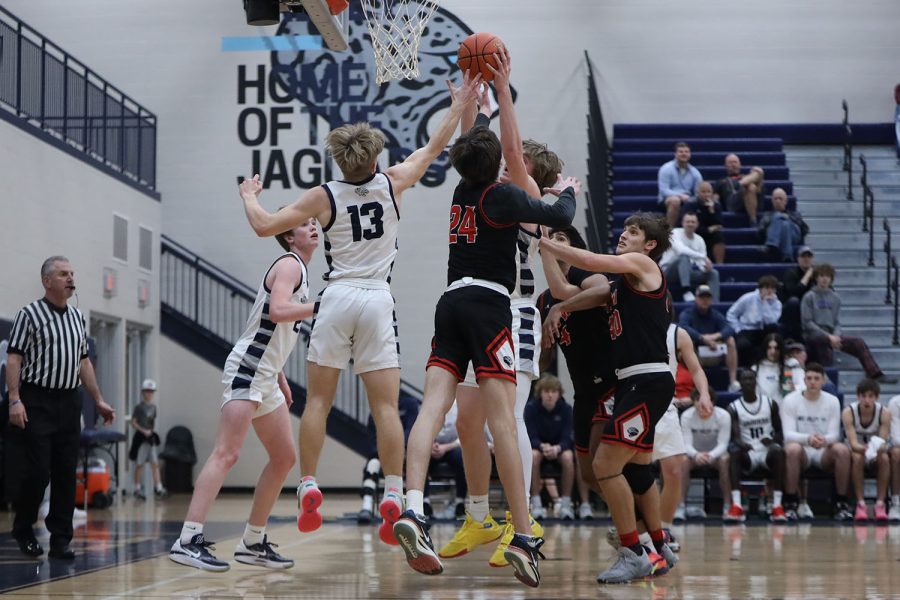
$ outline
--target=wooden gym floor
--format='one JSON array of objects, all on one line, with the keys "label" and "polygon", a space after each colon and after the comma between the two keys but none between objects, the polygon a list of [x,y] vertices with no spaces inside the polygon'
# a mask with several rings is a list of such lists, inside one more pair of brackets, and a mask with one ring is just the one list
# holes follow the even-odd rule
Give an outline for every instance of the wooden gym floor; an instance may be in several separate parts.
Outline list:
[{"label": "wooden gym floor", "polygon": [[[594,577],[611,562],[614,552],[604,541],[608,520],[599,518],[586,524],[547,522],[541,587],[533,590],[516,582],[510,569],[489,568],[487,561],[493,548],[491,544],[457,559],[445,561],[445,574],[434,577],[419,575],[406,566],[402,552],[379,541],[376,525],[359,526],[348,516],[358,509],[359,498],[351,495],[326,495],[324,510],[326,524],[314,534],[300,534],[295,527],[296,502],[286,493],[277,505],[267,532],[282,553],[296,560],[293,570],[273,571],[234,563],[227,573],[207,573],[168,561],[167,552],[180,528],[189,498],[181,494],[162,501],[125,499],[109,510],[91,510],[87,522],[77,523],[73,548],[79,553],[76,561],[30,560],[21,555],[7,532],[0,539],[0,592],[14,599],[104,598],[296,598],[325,599],[384,598],[481,600],[491,598],[595,598],[682,599],[721,598],[900,598],[900,525],[877,527],[822,523],[777,526],[753,520],[744,526],[725,527],[714,521],[677,527],[674,531],[683,544],[678,567],[670,574],[653,580],[618,586],[598,586]],[[230,560],[249,508],[249,495],[223,495],[216,503],[206,527],[208,538],[216,541],[217,557]],[[437,546],[447,542],[453,534],[454,523],[437,523],[431,530]],[[0,512],[0,527],[9,532],[11,514]],[[38,528],[38,538],[47,549],[47,532]]]}]

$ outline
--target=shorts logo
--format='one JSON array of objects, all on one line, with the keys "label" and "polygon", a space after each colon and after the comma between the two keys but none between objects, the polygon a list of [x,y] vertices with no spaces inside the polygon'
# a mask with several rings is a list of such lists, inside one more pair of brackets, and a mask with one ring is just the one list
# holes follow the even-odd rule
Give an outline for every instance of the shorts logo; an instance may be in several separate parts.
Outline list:
[{"label": "shorts logo", "polygon": [[622,423],[623,436],[625,440],[632,442],[636,442],[645,431],[646,427],[643,418],[642,414],[635,414]]},{"label": "shorts logo", "polygon": [[514,371],[515,363],[515,354],[512,346],[509,340],[504,340],[499,347],[494,350],[494,355],[496,358],[499,366],[509,371]]},{"label": "shorts logo", "polygon": [[627,431],[627,433],[628,437],[633,439],[634,438],[639,434],[639,430],[635,427],[629,427]]},{"label": "shorts logo", "polygon": [[615,402],[615,396],[610,396],[604,403],[604,408],[607,415],[612,415],[614,410]]},{"label": "shorts logo", "polygon": [[512,368],[513,366],[513,361],[512,357],[508,356],[504,356],[502,359],[504,363],[508,368]]}]

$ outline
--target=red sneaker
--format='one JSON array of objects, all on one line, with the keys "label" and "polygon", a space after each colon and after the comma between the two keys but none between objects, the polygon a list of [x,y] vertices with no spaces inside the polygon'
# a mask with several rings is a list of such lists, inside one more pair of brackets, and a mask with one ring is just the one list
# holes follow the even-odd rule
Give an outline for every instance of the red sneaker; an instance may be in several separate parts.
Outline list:
[{"label": "red sneaker", "polygon": [[788,521],[788,519],[783,506],[779,505],[780,506],[773,507],[772,511],[770,515],[770,521],[774,523],[783,523]]},{"label": "red sneaker", "polygon": [[298,518],[298,527],[299,531],[306,533],[317,530],[322,524],[323,519],[318,509],[321,506],[323,498],[321,491],[317,487],[313,487],[302,492],[298,488],[298,507],[300,511]]},{"label": "red sneaker", "polygon": [[742,506],[737,504],[732,504],[727,513],[724,515],[723,520],[727,522],[744,522],[746,519]]},{"label": "red sneaker", "polygon": [[399,545],[393,531],[393,525],[399,518],[403,511],[402,498],[398,490],[390,489],[379,506],[379,511],[383,521],[379,529],[379,535],[381,540],[388,545]]}]

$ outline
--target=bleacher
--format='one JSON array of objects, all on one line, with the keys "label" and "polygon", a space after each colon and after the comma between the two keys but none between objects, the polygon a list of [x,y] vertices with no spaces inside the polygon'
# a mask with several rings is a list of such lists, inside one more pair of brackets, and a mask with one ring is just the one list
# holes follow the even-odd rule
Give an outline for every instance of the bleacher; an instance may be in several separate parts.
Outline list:
[{"label": "bleacher", "polygon": [[[659,166],[673,158],[675,142],[683,141],[691,145],[691,163],[700,170],[705,180],[714,182],[725,176],[724,157],[731,152],[739,155],[746,173],[753,165],[765,169],[765,183],[758,214],[771,210],[771,192],[780,186],[789,193],[788,210],[796,210],[797,202],[785,157],[783,141],[762,126],[730,125],[615,125],[612,147],[612,218],[611,239],[615,240],[622,231],[624,220],[635,211],[659,211],[657,177]],[[741,295],[756,288],[756,282],[762,275],[771,274],[780,280],[783,273],[791,264],[767,262],[755,230],[744,213],[725,212],[723,216],[726,247],[726,264],[716,266],[721,282],[721,299],[713,307],[724,314]],[[710,384],[718,392],[718,405],[725,406],[738,395],[727,392],[728,378],[725,366],[706,368]],[[679,312],[691,304],[675,299],[675,308]],[[828,369],[828,377],[837,384],[838,369]]]}]

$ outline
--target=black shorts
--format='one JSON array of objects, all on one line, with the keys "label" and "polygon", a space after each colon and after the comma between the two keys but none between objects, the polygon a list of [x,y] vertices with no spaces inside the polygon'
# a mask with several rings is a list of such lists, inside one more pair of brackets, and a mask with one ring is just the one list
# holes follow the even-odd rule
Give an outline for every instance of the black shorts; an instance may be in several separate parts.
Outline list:
[{"label": "black shorts", "polygon": [[576,452],[583,455],[589,452],[591,429],[595,423],[602,423],[609,419],[613,409],[616,380],[614,373],[611,376],[595,383],[593,379],[582,381],[573,380],[574,395],[573,410],[573,423],[575,447]]},{"label": "black shorts", "polygon": [[653,452],[655,426],[666,411],[674,395],[674,379],[669,371],[639,374],[618,381],[615,396],[615,404],[612,416],[606,423],[602,436],[602,442],[627,446],[642,452]]},{"label": "black shorts", "polygon": [[509,297],[481,286],[471,285],[446,292],[441,296],[435,311],[435,333],[432,342],[432,351],[426,367],[437,366],[449,371],[460,381],[464,380],[468,365],[471,360],[477,381],[482,378],[501,378],[516,383],[516,370],[514,346],[511,335],[512,317]]}]

